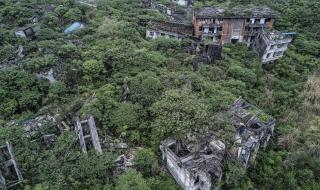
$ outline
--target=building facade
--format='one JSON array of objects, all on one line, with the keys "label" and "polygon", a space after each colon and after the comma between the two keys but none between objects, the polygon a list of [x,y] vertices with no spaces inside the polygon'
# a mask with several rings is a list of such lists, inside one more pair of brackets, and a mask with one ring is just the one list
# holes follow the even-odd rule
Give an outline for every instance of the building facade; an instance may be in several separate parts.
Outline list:
[{"label": "building facade", "polygon": [[224,44],[224,43],[228,43],[245,42],[250,46],[259,32],[263,29],[272,29],[274,21],[276,17],[276,13],[268,7],[257,7],[242,9],[244,8],[235,8],[228,10],[223,9],[219,8],[209,7],[204,7],[194,12],[193,20],[194,30],[195,36],[203,39],[207,39]]},{"label": "building facade", "polygon": [[294,33],[283,33],[276,31],[261,31],[257,36],[254,41],[252,47],[254,52],[255,52],[260,56],[262,64],[266,64],[271,63],[278,59],[282,57],[284,52],[287,50],[289,44],[292,40],[292,35],[294,35]]},{"label": "building facade", "polygon": [[174,38],[180,40],[190,38],[192,38],[193,34],[193,29],[192,25],[188,25],[177,23],[172,22],[156,21],[150,21],[146,30],[146,37],[149,38],[155,39],[161,37],[170,38]]}]

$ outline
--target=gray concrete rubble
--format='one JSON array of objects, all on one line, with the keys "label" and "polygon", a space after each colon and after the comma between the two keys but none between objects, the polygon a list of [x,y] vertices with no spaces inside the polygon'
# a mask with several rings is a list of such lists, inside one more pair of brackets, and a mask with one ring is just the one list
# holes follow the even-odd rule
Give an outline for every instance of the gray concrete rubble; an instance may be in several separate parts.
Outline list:
[{"label": "gray concrete rubble", "polygon": [[225,151],[225,146],[223,142],[214,138],[206,140],[202,145],[198,146],[191,144],[184,144],[176,140],[172,139],[167,139],[161,142],[160,149],[162,153],[162,159],[165,161],[167,168],[178,184],[185,190],[209,190],[213,187],[219,187],[220,182],[222,177],[222,168],[221,163],[224,157]]},{"label": "gray concrete rubble", "polygon": [[138,148],[134,149],[128,150],[126,154],[122,154],[119,156],[114,160],[114,165],[115,163],[116,168],[113,172],[114,177],[115,176],[119,176],[120,175],[128,169],[134,166],[134,159],[137,149]]},{"label": "gray concrete rubble", "polygon": [[23,178],[18,167],[16,162],[14,158],[12,145],[8,142],[6,142],[6,144],[0,146],[0,189],[5,189],[10,188],[22,183],[23,182]]},{"label": "gray concrete rubble", "polygon": [[41,115],[29,120],[26,120],[20,123],[16,123],[16,124],[21,125],[25,132],[25,135],[28,137],[32,137],[36,135],[39,130],[43,127],[48,126],[57,127],[57,125],[58,125],[56,120],[53,116],[49,114],[44,114],[46,115]]},{"label": "gray concrete rubble", "polygon": [[80,119],[76,117],[75,130],[78,136],[81,150],[85,153],[90,149],[94,149],[100,154],[102,154],[102,150],[99,137],[98,134],[93,116],[91,115],[90,114],[87,118],[87,119],[80,121]]},{"label": "gray concrete rubble", "polygon": [[262,110],[248,103],[240,97],[234,103],[231,107],[230,111],[232,115],[232,119],[236,127],[235,142],[235,151],[231,153],[236,158],[246,167],[247,167],[253,164],[260,147],[265,148],[269,142],[270,138],[273,134],[274,129],[276,125],[276,120],[272,117],[263,112]]},{"label": "gray concrete rubble", "polygon": [[42,79],[46,79],[50,82],[49,83],[53,84],[53,83],[57,82],[57,81],[54,76],[54,71],[52,67],[51,69],[50,69],[47,71],[36,74],[37,78]]},{"label": "gray concrete rubble", "polygon": [[54,146],[53,145],[56,141],[57,140],[57,136],[54,134],[50,134],[46,135],[43,135],[42,138],[42,142],[48,147]]}]

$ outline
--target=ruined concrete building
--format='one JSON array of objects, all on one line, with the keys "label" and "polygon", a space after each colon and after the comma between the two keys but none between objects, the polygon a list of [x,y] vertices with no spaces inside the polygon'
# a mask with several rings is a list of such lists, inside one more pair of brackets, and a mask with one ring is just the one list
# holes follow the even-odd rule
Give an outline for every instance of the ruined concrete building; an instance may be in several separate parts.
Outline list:
[{"label": "ruined concrete building", "polygon": [[271,63],[278,59],[282,57],[288,46],[288,45],[292,40],[292,35],[294,35],[294,33],[283,33],[276,31],[261,31],[256,38],[253,43],[252,47],[255,52],[259,55],[263,64]]},{"label": "ruined concrete building", "polygon": [[276,124],[276,120],[262,111],[256,107],[248,103],[240,97],[234,103],[231,107],[230,111],[232,115],[232,119],[236,126],[236,130],[235,141],[236,145],[231,152],[235,158],[236,158],[246,167],[252,165],[254,161],[260,147],[266,147],[270,138],[273,134],[274,129]]},{"label": "ruined concrete building", "polygon": [[193,30],[192,25],[187,25],[178,23],[159,21],[151,21],[148,23],[148,27],[146,31],[146,37],[154,39],[160,37],[170,38],[174,38],[180,40],[190,38],[192,38],[193,34]]},{"label": "ruined concrete building", "polygon": [[235,143],[226,150],[225,144],[215,137],[210,138],[200,143],[185,143],[172,139],[167,139],[161,142],[160,149],[162,153],[162,158],[165,162],[167,168],[178,184],[185,190],[208,190],[216,187],[218,190],[222,175],[222,171],[221,164],[224,159],[235,159],[242,163],[246,168],[253,164],[254,161],[260,147],[266,147],[273,133],[275,126],[275,119],[266,114],[256,107],[248,103],[240,97],[234,103],[230,108],[231,118],[236,128],[235,139]]},{"label": "ruined concrete building", "polygon": [[274,20],[276,17],[276,13],[268,7],[239,8],[234,8],[227,10],[220,8],[208,7],[204,7],[195,12],[193,20],[195,36],[204,39],[208,39],[216,42],[227,43],[246,42],[249,47],[259,31],[266,28],[271,30],[273,27]]},{"label": "ruined concrete building", "polygon": [[40,29],[40,27],[41,26],[37,25],[31,24],[33,25],[28,25],[24,27],[16,29],[15,34],[17,37],[21,37],[26,38],[35,39],[36,35],[36,31],[37,33]]},{"label": "ruined concrete building", "polygon": [[6,144],[0,146],[0,164],[1,162],[0,169],[0,189],[6,189],[17,185],[23,182],[23,178],[18,167],[13,155],[13,151],[12,146],[9,142],[6,142]]},{"label": "ruined concrete building", "polygon": [[166,164],[167,168],[178,184],[185,190],[209,190],[215,186],[219,186],[219,182],[221,181],[222,175],[221,161],[223,160],[225,152],[225,145],[221,141],[214,139],[210,139],[201,146],[200,145],[200,150],[196,150],[196,146],[192,144],[183,144],[176,140],[171,139],[167,139],[161,143],[160,148],[162,153],[162,157]]},{"label": "ruined concrete building", "polygon": [[81,149],[84,153],[87,153],[87,150],[94,148],[98,153],[102,153],[102,150],[99,138],[96,127],[94,119],[92,115],[89,115],[87,119],[85,120],[80,121],[79,118],[76,118],[75,130],[78,136]]}]

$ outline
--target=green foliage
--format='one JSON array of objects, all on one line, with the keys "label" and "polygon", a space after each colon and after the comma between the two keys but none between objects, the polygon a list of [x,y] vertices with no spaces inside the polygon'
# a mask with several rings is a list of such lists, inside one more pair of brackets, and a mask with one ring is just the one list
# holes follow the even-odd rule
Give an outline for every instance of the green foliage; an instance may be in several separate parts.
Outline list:
[{"label": "green foliage", "polygon": [[135,164],[135,168],[142,173],[147,176],[150,175],[155,174],[155,173],[159,168],[158,162],[157,158],[155,154],[151,149],[147,148],[142,148],[144,149],[139,149],[135,154],[134,160],[133,161]]},{"label": "green foliage", "polygon": [[66,87],[64,83],[60,82],[57,82],[53,84],[49,87],[48,97],[48,101],[51,102],[59,102],[65,100],[65,96],[67,92],[68,92]]},{"label": "green foliage", "polygon": [[181,138],[187,133],[195,130],[201,132],[206,126],[204,125],[208,119],[208,115],[206,111],[208,107],[200,101],[197,97],[189,92],[182,91],[178,90],[170,90],[166,91],[162,99],[156,102],[152,105],[151,110],[155,115],[155,119],[151,125],[154,130],[153,134],[156,139],[163,139],[170,136],[171,134],[175,134],[175,138]]},{"label": "green foliage", "polygon": [[150,189],[145,180],[143,179],[142,174],[132,169],[128,169],[126,173],[118,177],[118,178],[116,181],[116,183],[115,190],[125,190],[129,189],[136,190],[150,190]]},{"label": "green foliage", "polygon": [[102,63],[96,60],[88,60],[83,63],[83,67],[85,74],[85,76],[84,76],[87,81],[89,81],[93,82],[101,78],[101,74],[102,76],[105,72],[105,71],[104,67]]},{"label": "green foliage", "polygon": [[0,101],[1,99],[0,108],[0,117],[7,118],[11,116],[16,113],[20,113],[26,111],[36,111],[41,103],[42,95],[41,95],[44,89],[41,89],[41,85],[39,81],[33,76],[22,70],[19,70],[13,67],[9,68],[0,70]]},{"label": "green foliage", "polygon": [[225,172],[225,183],[223,184],[224,188],[231,189],[248,190],[252,188],[251,180],[246,176],[246,172],[244,167],[238,163],[232,162],[228,162],[226,165],[224,172]]}]

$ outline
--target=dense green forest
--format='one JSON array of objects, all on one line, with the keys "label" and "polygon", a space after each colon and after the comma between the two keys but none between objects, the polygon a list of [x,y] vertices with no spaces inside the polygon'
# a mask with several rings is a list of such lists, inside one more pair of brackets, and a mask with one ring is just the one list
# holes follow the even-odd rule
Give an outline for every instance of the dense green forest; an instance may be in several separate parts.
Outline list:
[{"label": "dense green forest", "polygon": [[[127,142],[130,148],[140,147],[134,159],[136,165],[118,177],[112,177],[114,167],[113,160],[121,153],[106,149],[101,156],[93,151],[83,155],[79,147],[76,134],[72,131],[62,133],[52,147],[45,147],[38,142],[25,136],[21,126],[0,127],[0,144],[8,140],[12,143],[16,159],[24,179],[23,185],[15,188],[40,190],[55,189],[114,189],[118,190],[179,189],[179,187],[163,166],[159,149],[159,142],[165,138],[173,136],[178,137],[190,131],[203,132],[214,131],[226,142],[233,136],[235,128],[228,121],[228,109],[235,99],[241,96],[277,119],[277,126],[273,137],[266,150],[260,150],[254,166],[247,170],[233,162],[224,162],[224,171],[222,189],[254,189],[313,190],[320,189],[320,48],[320,1],[313,0],[197,0],[195,6],[245,6],[249,4],[267,5],[280,13],[274,28],[283,31],[293,31],[298,33],[285,56],[274,64],[262,66],[257,55],[243,44],[228,44],[223,47],[221,59],[212,64],[200,64],[197,72],[192,72],[192,57],[183,51],[186,42],[163,38],[152,40],[145,38],[145,24],[151,19],[166,19],[159,12],[141,9],[139,0],[99,0],[97,8],[79,4],[73,0],[0,0],[0,61],[14,59],[19,46],[24,46],[23,57],[18,64],[0,68],[0,126],[5,126],[8,121],[22,121],[49,112],[53,115],[65,115],[70,112],[77,116],[84,116],[90,113],[94,116],[98,127],[100,138],[111,135]],[[15,37],[15,29],[26,25],[34,15],[38,15],[40,28],[36,40]],[[47,81],[38,79],[35,74],[50,68],[55,68],[58,82],[51,84]],[[70,34],[63,34],[64,29],[77,21],[84,23],[86,27]],[[122,96],[123,85],[129,86],[130,92],[126,101]],[[39,135],[48,133],[52,126],[44,126]]]}]

